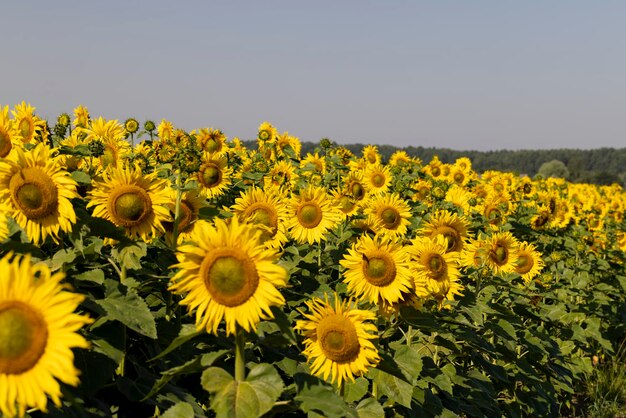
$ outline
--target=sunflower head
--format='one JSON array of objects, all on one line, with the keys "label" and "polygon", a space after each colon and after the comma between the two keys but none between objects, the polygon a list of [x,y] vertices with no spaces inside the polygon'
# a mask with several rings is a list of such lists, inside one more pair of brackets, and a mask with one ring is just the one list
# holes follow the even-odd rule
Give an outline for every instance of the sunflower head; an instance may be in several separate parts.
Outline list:
[{"label": "sunflower head", "polygon": [[297,321],[296,327],[305,337],[305,348],[304,353],[311,366],[311,372],[315,375],[340,385],[345,381],[354,381],[354,376],[363,374],[378,363],[380,359],[377,350],[371,340],[376,338],[377,327],[370,322],[376,319],[374,312],[357,309],[351,301],[343,301],[335,293],[335,304],[329,304],[327,294],[324,300],[316,298],[306,303],[310,313],[302,313],[306,319]]},{"label": "sunflower head", "polygon": [[84,297],[67,291],[61,281],[65,276],[61,273],[52,274],[45,264],[32,265],[29,256],[22,258],[9,253],[0,260],[0,269],[3,273],[3,279],[0,283],[0,389],[4,395],[0,399],[0,412],[5,416],[23,416],[27,408],[35,407],[47,413],[47,395],[57,406],[61,406],[61,389],[58,380],[75,387],[79,382],[79,371],[74,367],[72,347],[88,348],[88,343],[77,331],[91,320],[74,312]]},{"label": "sunflower head", "polygon": [[247,331],[255,330],[260,319],[274,318],[269,307],[282,305],[285,301],[277,288],[285,286],[287,279],[287,271],[276,263],[278,256],[275,250],[267,249],[258,241],[259,231],[251,225],[239,222],[235,216],[228,223],[218,218],[213,225],[205,221],[199,221],[199,227],[195,228],[188,245],[180,246],[178,256],[179,264],[175,265],[179,270],[173,278],[170,288],[173,292],[187,294],[180,304],[188,306],[190,310],[196,310],[196,327],[217,335],[219,325],[223,319],[226,323],[226,334],[234,334],[238,325]]},{"label": "sunflower head", "polygon": [[463,217],[448,211],[443,210],[435,213],[430,218],[422,227],[420,231],[423,235],[433,237],[437,235],[441,235],[447,239],[448,245],[448,252],[458,252],[463,249],[464,241],[467,236],[467,230],[469,226],[469,222]]}]

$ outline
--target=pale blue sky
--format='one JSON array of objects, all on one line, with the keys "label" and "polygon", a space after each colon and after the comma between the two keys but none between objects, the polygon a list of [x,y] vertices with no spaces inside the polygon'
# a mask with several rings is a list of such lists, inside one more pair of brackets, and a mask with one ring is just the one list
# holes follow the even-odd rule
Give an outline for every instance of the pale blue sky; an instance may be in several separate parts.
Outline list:
[{"label": "pale blue sky", "polygon": [[125,1],[18,1],[4,4],[0,16],[0,104],[14,105],[24,100],[37,107],[37,114],[51,119],[84,103],[93,115],[122,120],[131,115],[141,120],[166,118],[182,128],[218,127],[229,137],[254,138],[258,125],[265,120],[305,141],[328,137],[339,142],[448,147],[459,150],[626,147],[626,1],[503,1],[433,1]]}]

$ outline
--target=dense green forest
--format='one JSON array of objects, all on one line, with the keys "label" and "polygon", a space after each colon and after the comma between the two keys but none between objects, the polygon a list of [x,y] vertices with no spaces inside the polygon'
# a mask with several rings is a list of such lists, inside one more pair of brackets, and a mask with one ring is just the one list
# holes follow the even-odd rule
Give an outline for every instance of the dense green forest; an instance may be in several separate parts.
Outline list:
[{"label": "dense green forest", "polygon": [[[509,171],[534,177],[544,163],[548,163],[555,160],[562,162],[567,169],[567,179],[573,182],[585,183],[606,184],[618,183],[624,186],[626,178],[626,148],[602,148],[589,150],[571,149],[479,151],[461,151],[444,148],[413,146],[402,148],[382,144],[378,148],[385,161],[397,150],[404,150],[410,155],[419,158],[427,164],[436,154],[442,162],[453,163],[457,158],[465,156],[471,159],[475,171],[481,173],[487,170]],[[364,144],[351,144],[343,146],[359,156]],[[307,142],[302,144],[302,153],[313,151],[318,144]]]}]

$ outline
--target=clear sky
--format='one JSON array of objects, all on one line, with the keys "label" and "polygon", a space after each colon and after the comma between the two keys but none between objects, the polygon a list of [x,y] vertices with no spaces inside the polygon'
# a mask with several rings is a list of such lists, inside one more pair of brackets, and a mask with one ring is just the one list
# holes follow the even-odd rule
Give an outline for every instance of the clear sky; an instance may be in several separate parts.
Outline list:
[{"label": "clear sky", "polygon": [[60,113],[84,103],[92,115],[113,119],[166,119],[187,130],[209,126],[222,129],[228,137],[254,138],[259,124],[266,120],[306,142],[328,137],[338,142],[447,147],[459,150],[626,147],[626,1],[546,0],[324,1],[30,1],[3,3],[0,19],[0,104],[12,106],[24,100],[36,107],[39,115],[53,120]]}]

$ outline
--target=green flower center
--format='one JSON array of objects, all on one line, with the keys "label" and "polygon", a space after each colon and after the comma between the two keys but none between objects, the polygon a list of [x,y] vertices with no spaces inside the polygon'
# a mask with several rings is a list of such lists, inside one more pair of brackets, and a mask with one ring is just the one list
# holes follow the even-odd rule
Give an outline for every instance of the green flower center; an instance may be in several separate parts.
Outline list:
[{"label": "green flower center", "polygon": [[370,259],[363,258],[363,273],[367,281],[372,285],[382,287],[386,286],[393,282],[396,276],[396,269],[394,261],[386,254],[378,254],[377,256],[369,258]]},{"label": "green flower center", "polygon": [[33,220],[44,218],[55,212],[58,206],[58,191],[52,179],[37,167],[26,167],[12,177],[9,184],[9,188],[11,192],[12,199],[15,204],[28,219]]},{"label": "green flower center", "polygon": [[204,279],[205,286],[215,301],[222,305],[230,307],[238,306],[248,301],[250,297],[254,295],[259,283],[259,279],[254,262],[250,258],[236,250],[228,248],[223,248],[210,253],[206,257],[201,266],[201,274]]},{"label": "green flower center", "polygon": [[10,137],[7,132],[3,131],[3,130],[0,126],[0,158],[3,158],[7,156],[11,150],[12,149],[12,145]]},{"label": "green flower center", "polygon": [[299,223],[306,228],[314,228],[319,225],[322,219],[322,213],[321,208],[316,204],[311,202],[303,205],[299,208],[297,215]]},{"label": "green flower center", "polygon": [[135,227],[142,223],[152,211],[152,204],[149,194],[142,188],[135,185],[125,185],[114,191],[109,200],[109,212],[112,218],[114,224],[126,227]]},{"label": "green flower center", "polygon": [[354,183],[351,187],[352,196],[358,200],[361,200],[364,196],[365,195],[365,191],[362,185],[358,183]]},{"label": "green flower center", "polygon": [[28,142],[31,138],[33,133],[34,127],[34,125],[31,120],[25,118],[20,121],[18,128],[24,142]]},{"label": "green flower center", "polygon": [[507,263],[508,259],[508,250],[505,246],[500,243],[497,243],[494,249],[493,248],[490,252],[491,259],[497,264],[501,266]]},{"label": "green flower center", "polygon": [[42,315],[30,306],[20,301],[5,301],[0,304],[0,374],[20,374],[33,368],[44,353],[48,338],[48,329]]},{"label": "green flower center", "polygon": [[395,229],[400,223],[401,219],[400,215],[396,209],[392,208],[386,208],[381,212],[380,217],[384,224],[385,228],[390,229]]},{"label": "green flower center", "polygon": [[203,170],[202,175],[202,181],[205,187],[211,188],[216,186],[221,183],[221,171],[218,167],[212,166],[208,166]]}]

